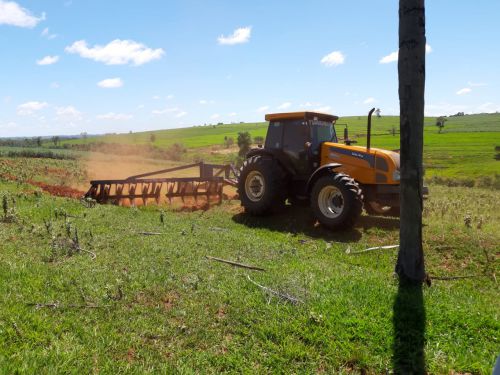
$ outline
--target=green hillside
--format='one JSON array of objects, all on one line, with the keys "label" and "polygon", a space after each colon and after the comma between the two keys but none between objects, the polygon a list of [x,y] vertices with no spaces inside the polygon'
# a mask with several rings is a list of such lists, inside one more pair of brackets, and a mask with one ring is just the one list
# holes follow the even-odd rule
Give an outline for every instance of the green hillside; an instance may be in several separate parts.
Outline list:
[{"label": "green hillside", "polygon": [[[450,179],[458,180],[461,185],[497,186],[500,178],[496,147],[500,145],[500,114],[479,114],[456,117],[448,117],[444,128],[440,134],[435,124],[437,118],[431,117],[425,118],[424,135],[424,161],[426,172],[426,178],[434,178],[447,184],[454,184]],[[129,134],[109,135],[84,139],[64,141],[67,145],[76,144],[92,144],[98,142],[137,145],[148,145],[163,149],[175,143],[181,143],[190,150],[182,157],[185,162],[201,158],[208,161],[231,162],[235,161],[237,149],[232,149],[225,153],[212,152],[209,148],[222,145],[226,136],[236,139],[238,132],[248,131],[253,137],[266,135],[267,123],[241,123],[162,130]],[[373,118],[372,137],[372,146],[389,149],[399,149],[399,116],[385,116],[380,118]],[[348,125],[350,138],[356,139],[359,145],[366,145],[366,116],[340,117],[336,127],[339,137],[343,137],[343,128]],[[151,134],[155,134],[156,142],[150,142]]]}]

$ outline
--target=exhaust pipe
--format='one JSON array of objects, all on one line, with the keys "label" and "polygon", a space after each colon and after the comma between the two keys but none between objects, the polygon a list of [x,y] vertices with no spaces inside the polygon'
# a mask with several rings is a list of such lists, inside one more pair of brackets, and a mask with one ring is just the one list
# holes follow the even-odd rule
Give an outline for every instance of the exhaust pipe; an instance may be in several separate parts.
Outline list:
[{"label": "exhaust pipe", "polygon": [[367,144],[366,148],[368,152],[370,150],[371,142],[371,121],[372,115],[375,110],[375,108],[372,108],[369,112],[368,116],[367,129]]}]

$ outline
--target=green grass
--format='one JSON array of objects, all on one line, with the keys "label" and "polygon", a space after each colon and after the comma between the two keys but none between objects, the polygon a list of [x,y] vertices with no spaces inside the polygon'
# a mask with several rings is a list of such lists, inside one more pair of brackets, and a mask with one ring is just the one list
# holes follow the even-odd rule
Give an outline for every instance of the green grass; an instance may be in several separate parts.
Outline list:
[{"label": "green grass", "polygon": [[[394,219],[362,217],[357,227],[351,232],[333,233],[314,226],[308,212],[291,210],[279,216],[257,219],[241,214],[237,205],[228,203],[205,212],[179,213],[165,211],[162,225],[158,207],[130,208],[103,205],[87,210],[76,201],[32,193],[33,187],[0,182],[0,197],[7,195],[10,209],[14,198],[17,223],[0,222],[0,373],[145,373],[218,373],[225,372],[268,373],[357,372],[382,373],[393,367],[394,345],[393,304],[406,298],[399,294],[393,272],[397,252],[392,250],[355,255],[346,254],[372,246],[398,243],[398,221]],[[499,200],[500,192],[488,190],[431,186],[432,195],[425,208],[424,246],[428,272],[432,275],[487,275],[482,277],[452,281],[435,281],[423,290],[425,306],[425,356],[429,373],[447,374],[451,371],[489,374],[498,351],[500,333],[498,287],[491,275],[498,270],[498,244],[500,240],[499,213],[492,203]],[[305,303],[292,305],[265,293],[247,279],[247,275],[260,284],[300,298]],[[250,271],[207,260],[205,254],[264,267],[266,272]],[[97,254],[94,261],[88,252],[75,251],[70,242],[77,232],[81,248]],[[160,232],[160,236],[142,236],[139,231]],[[57,308],[35,308],[37,304],[58,304]],[[470,229],[463,222],[467,215],[471,221]]]}]

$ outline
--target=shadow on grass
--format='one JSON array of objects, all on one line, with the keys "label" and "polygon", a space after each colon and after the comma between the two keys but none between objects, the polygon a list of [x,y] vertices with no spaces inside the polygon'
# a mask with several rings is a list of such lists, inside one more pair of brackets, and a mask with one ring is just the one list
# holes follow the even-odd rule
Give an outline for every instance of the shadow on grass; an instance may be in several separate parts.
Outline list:
[{"label": "shadow on grass", "polygon": [[424,349],[425,341],[425,331],[426,319],[422,288],[420,283],[417,284],[401,280],[399,284],[397,295],[394,302],[393,311],[393,325],[394,329],[393,352],[393,356],[392,361],[395,374],[425,374],[426,370]]},{"label": "shadow on grass", "polygon": [[399,219],[395,218],[383,217],[361,216],[353,229],[349,230],[333,231],[316,224],[316,221],[308,207],[302,207],[286,206],[284,210],[278,214],[267,216],[254,216],[244,213],[239,213],[233,216],[233,221],[251,228],[264,228],[269,230],[297,234],[303,234],[315,238],[321,238],[327,241],[346,242],[356,242],[360,240],[362,236],[361,230],[365,230],[374,227],[389,230],[399,229]]}]

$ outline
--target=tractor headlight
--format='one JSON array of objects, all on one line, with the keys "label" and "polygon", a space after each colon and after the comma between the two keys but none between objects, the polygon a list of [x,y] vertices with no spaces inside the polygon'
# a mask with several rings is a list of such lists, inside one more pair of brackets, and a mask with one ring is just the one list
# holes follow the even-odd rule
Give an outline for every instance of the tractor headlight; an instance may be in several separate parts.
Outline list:
[{"label": "tractor headlight", "polygon": [[393,172],[393,176],[392,176],[394,181],[400,181],[400,170],[398,169]]}]

